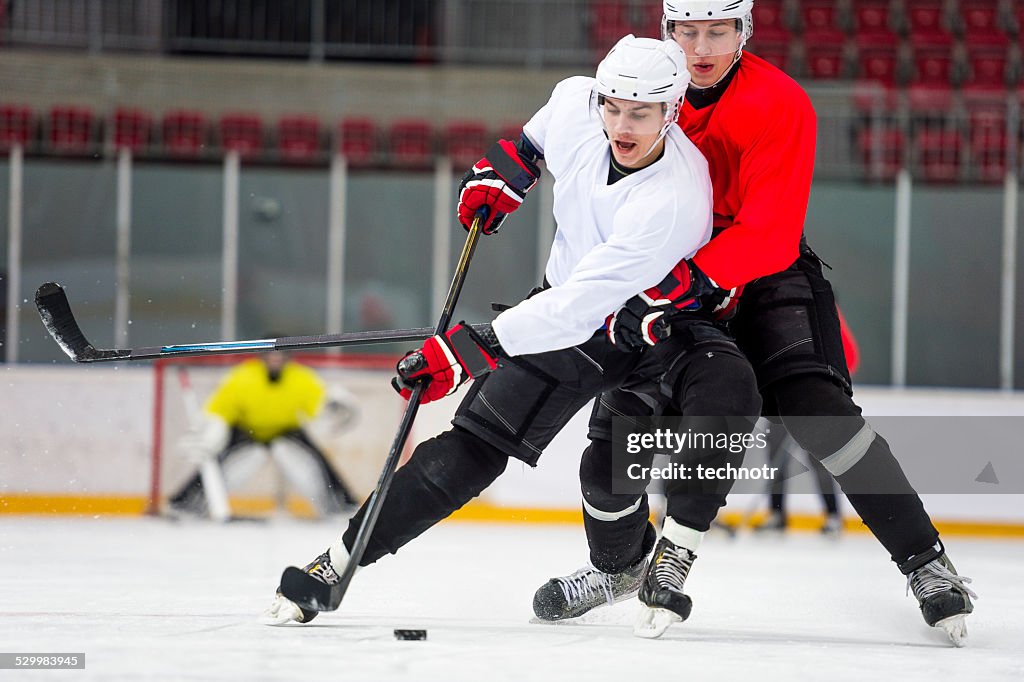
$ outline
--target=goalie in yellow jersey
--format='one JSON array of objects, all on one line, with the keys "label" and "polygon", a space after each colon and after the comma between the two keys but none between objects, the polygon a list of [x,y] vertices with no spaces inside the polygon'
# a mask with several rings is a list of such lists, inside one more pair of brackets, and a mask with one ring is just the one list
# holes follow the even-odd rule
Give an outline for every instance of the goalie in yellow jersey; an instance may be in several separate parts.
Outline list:
[{"label": "goalie in yellow jersey", "polygon": [[[313,369],[291,360],[284,352],[271,352],[241,363],[228,373],[205,405],[191,432],[183,441],[183,448],[199,462],[199,469],[168,501],[172,512],[206,515],[223,522],[232,518],[226,490],[241,485],[263,466],[268,453],[285,479],[311,502],[317,513],[322,516],[344,512],[359,503],[303,428],[318,415],[326,402],[326,388]],[[353,401],[332,394],[330,406],[338,422],[350,423],[355,417],[356,408]]]}]

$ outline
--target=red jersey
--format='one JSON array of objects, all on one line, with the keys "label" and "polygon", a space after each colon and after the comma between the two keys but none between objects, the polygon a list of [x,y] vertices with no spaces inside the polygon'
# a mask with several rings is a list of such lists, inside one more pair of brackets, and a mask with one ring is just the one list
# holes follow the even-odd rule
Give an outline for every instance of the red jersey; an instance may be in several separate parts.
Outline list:
[{"label": "red jersey", "polygon": [[780,70],[752,54],[744,52],[736,72],[717,102],[697,110],[687,101],[680,112],[679,125],[707,159],[713,182],[715,227],[727,227],[692,258],[701,270],[726,290],[786,269],[797,259],[812,180],[816,140],[816,116],[809,98],[799,85]]}]

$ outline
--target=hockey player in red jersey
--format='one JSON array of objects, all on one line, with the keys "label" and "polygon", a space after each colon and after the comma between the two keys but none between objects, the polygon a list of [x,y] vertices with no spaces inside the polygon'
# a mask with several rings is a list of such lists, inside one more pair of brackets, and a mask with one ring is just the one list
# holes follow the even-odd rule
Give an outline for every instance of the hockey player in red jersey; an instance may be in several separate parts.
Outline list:
[{"label": "hockey player in red jersey", "polygon": [[[743,290],[730,328],[756,371],[766,416],[779,417],[797,442],[823,464],[845,490],[851,504],[905,576],[928,625],[944,629],[957,646],[966,636],[965,616],[973,610],[968,580],[956,573],[921,502],[883,438],[860,417],[861,409],[854,403],[833,294],[820,260],[804,241],[803,228],[813,171],[816,127],[815,114],[807,94],[789,76],[742,48],[752,33],[753,0],[665,0],[663,30],[685,50],[692,79],[678,123],[708,159],[713,183],[716,236],[694,256],[676,266],[678,281],[706,281],[724,290]],[[565,577],[552,579],[538,590],[533,605],[538,618],[549,620],[573,617],[605,602],[606,585],[619,600],[630,587],[644,595],[646,567],[655,536],[645,498],[611,493],[611,416],[647,414],[643,401],[623,390],[603,394],[590,422],[591,444],[580,463],[584,513],[592,565]],[[725,500],[715,496],[692,495],[682,524],[667,519],[652,562],[661,563],[665,544],[686,558],[655,572],[681,590],[702,536]],[[628,346],[656,344],[659,319],[673,314],[675,293],[653,289],[630,301],[617,316],[615,330],[621,343]],[[643,615],[636,634],[656,637],[663,628],[652,628],[651,613]]]}]

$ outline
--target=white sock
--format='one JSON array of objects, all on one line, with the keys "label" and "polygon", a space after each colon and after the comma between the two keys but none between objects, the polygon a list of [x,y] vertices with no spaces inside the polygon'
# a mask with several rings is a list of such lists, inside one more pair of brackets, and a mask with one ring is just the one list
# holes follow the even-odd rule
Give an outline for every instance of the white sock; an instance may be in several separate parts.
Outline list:
[{"label": "white sock", "polygon": [[666,517],[662,531],[662,536],[669,540],[677,546],[687,549],[692,553],[696,553],[706,532],[696,530],[682,525],[675,521],[670,517]]}]

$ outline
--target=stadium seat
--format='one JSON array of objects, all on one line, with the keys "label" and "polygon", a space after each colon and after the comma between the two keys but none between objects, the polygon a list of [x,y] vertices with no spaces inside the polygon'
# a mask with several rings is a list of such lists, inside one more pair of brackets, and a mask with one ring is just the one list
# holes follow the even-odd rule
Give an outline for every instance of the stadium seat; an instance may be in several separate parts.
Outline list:
[{"label": "stadium seat", "polygon": [[505,139],[513,141],[518,141],[523,132],[523,128],[524,124],[520,122],[508,122],[501,125],[497,130],[494,139],[489,140],[489,144],[494,142],[497,139]]},{"label": "stadium seat", "polygon": [[133,152],[145,151],[149,146],[151,141],[152,119],[149,114],[139,109],[123,108],[117,108],[114,113],[113,130],[113,142],[116,149],[127,149]]},{"label": "stadium seat", "polygon": [[80,154],[93,152],[97,145],[95,119],[92,110],[85,107],[75,106],[55,106],[50,110],[49,121],[49,132],[47,139],[51,150],[58,153],[71,154]]},{"label": "stadium seat", "polygon": [[346,159],[349,164],[357,167],[371,165],[376,161],[378,147],[376,126],[370,118],[350,117],[342,120],[338,127],[338,150]]},{"label": "stadium seat", "polygon": [[905,137],[902,131],[895,127],[886,126],[879,129],[864,129],[858,135],[857,140],[858,150],[864,166],[866,176],[873,180],[892,180],[905,162]]},{"label": "stadium seat", "polygon": [[319,119],[313,116],[294,115],[282,117],[277,124],[277,149],[282,159],[294,162],[307,162],[316,160],[322,150],[321,143],[321,125]]},{"label": "stadium seat", "polygon": [[974,167],[978,179],[984,182],[1003,182],[1006,170],[1006,158],[1008,135],[1005,110],[986,108],[969,113],[969,144]]},{"label": "stadium seat", "polygon": [[263,148],[263,134],[262,121],[257,115],[248,113],[235,113],[222,116],[219,122],[219,135],[222,148],[228,150],[237,151],[242,158],[250,158],[261,152]]},{"label": "stadium seat", "polygon": [[838,31],[842,34],[844,25],[840,18],[840,0],[804,0],[799,3],[800,21],[804,33],[817,33]]},{"label": "stadium seat", "polygon": [[808,76],[818,79],[839,79],[846,76],[845,57],[845,46],[841,43],[830,42],[826,40],[817,40],[810,37],[805,37],[805,69]]},{"label": "stadium seat", "polygon": [[961,0],[960,5],[959,20],[964,32],[964,41],[968,48],[975,46],[1004,46],[1010,44],[1009,35],[1000,27],[998,3],[993,0]]},{"label": "stadium seat", "polygon": [[163,145],[165,152],[178,157],[193,157],[201,155],[207,143],[207,131],[208,125],[204,115],[200,112],[194,111],[170,111],[163,116],[162,123]]},{"label": "stadium seat", "polygon": [[388,132],[390,157],[392,163],[401,166],[425,166],[429,164],[433,155],[433,138],[431,126],[428,121],[417,119],[398,120],[392,124]]},{"label": "stadium seat", "polygon": [[927,127],[915,132],[916,169],[922,179],[928,182],[943,183],[952,182],[958,179],[960,170],[961,150],[963,146],[963,137],[959,130],[946,127]]},{"label": "stadium seat", "polygon": [[912,84],[907,89],[907,98],[911,114],[917,117],[923,117],[944,119],[952,113],[954,102],[953,89],[947,84]]},{"label": "stadium seat", "polygon": [[783,13],[783,0],[759,0],[754,6],[752,13],[753,24],[755,28],[755,34],[759,40],[764,40],[769,42],[786,41],[791,40],[791,33],[785,24]]},{"label": "stadium seat", "polygon": [[622,36],[634,31],[629,15],[629,5],[622,0],[602,0],[591,4],[590,11],[590,38],[591,48],[602,57]]},{"label": "stadium seat", "polygon": [[900,69],[899,64],[899,50],[894,46],[887,46],[880,45],[876,46],[861,47],[858,50],[858,75],[861,79],[875,81],[889,87],[894,86],[899,78]]},{"label": "stadium seat", "polygon": [[790,41],[775,41],[763,39],[755,31],[755,35],[744,50],[749,51],[785,72],[791,73],[793,62]]},{"label": "stadium seat", "polygon": [[467,170],[486,153],[492,142],[486,126],[482,123],[477,121],[452,121],[445,126],[443,138],[445,154],[450,158],[453,165],[456,169]]},{"label": "stadium seat", "polygon": [[964,84],[976,87],[1001,88],[1006,86],[1008,80],[1009,58],[1006,46],[980,44],[976,45],[967,44],[966,49],[967,54],[968,76]]},{"label": "stadium seat", "polygon": [[16,144],[23,148],[27,146],[32,137],[34,124],[34,115],[30,107],[22,105],[5,104],[0,106],[0,150],[6,151]]},{"label": "stadium seat", "polygon": [[859,47],[879,46],[894,47],[899,43],[899,36],[893,31],[889,0],[860,0],[854,4],[854,39]]},{"label": "stadium seat", "polygon": [[940,47],[951,47],[954,41],[954,37],[947,27],[947,22],[944,15],[945,0],[906,0],[906,15],[908,36],[912,45],[917,46]]},{"label": "stadium seat", "polygon": [[916,47],[913,53],[913,76],[911,82],[915,84],[939,87],[948,87],[953,81],[953,57],[948,49],[939,47]]}]

